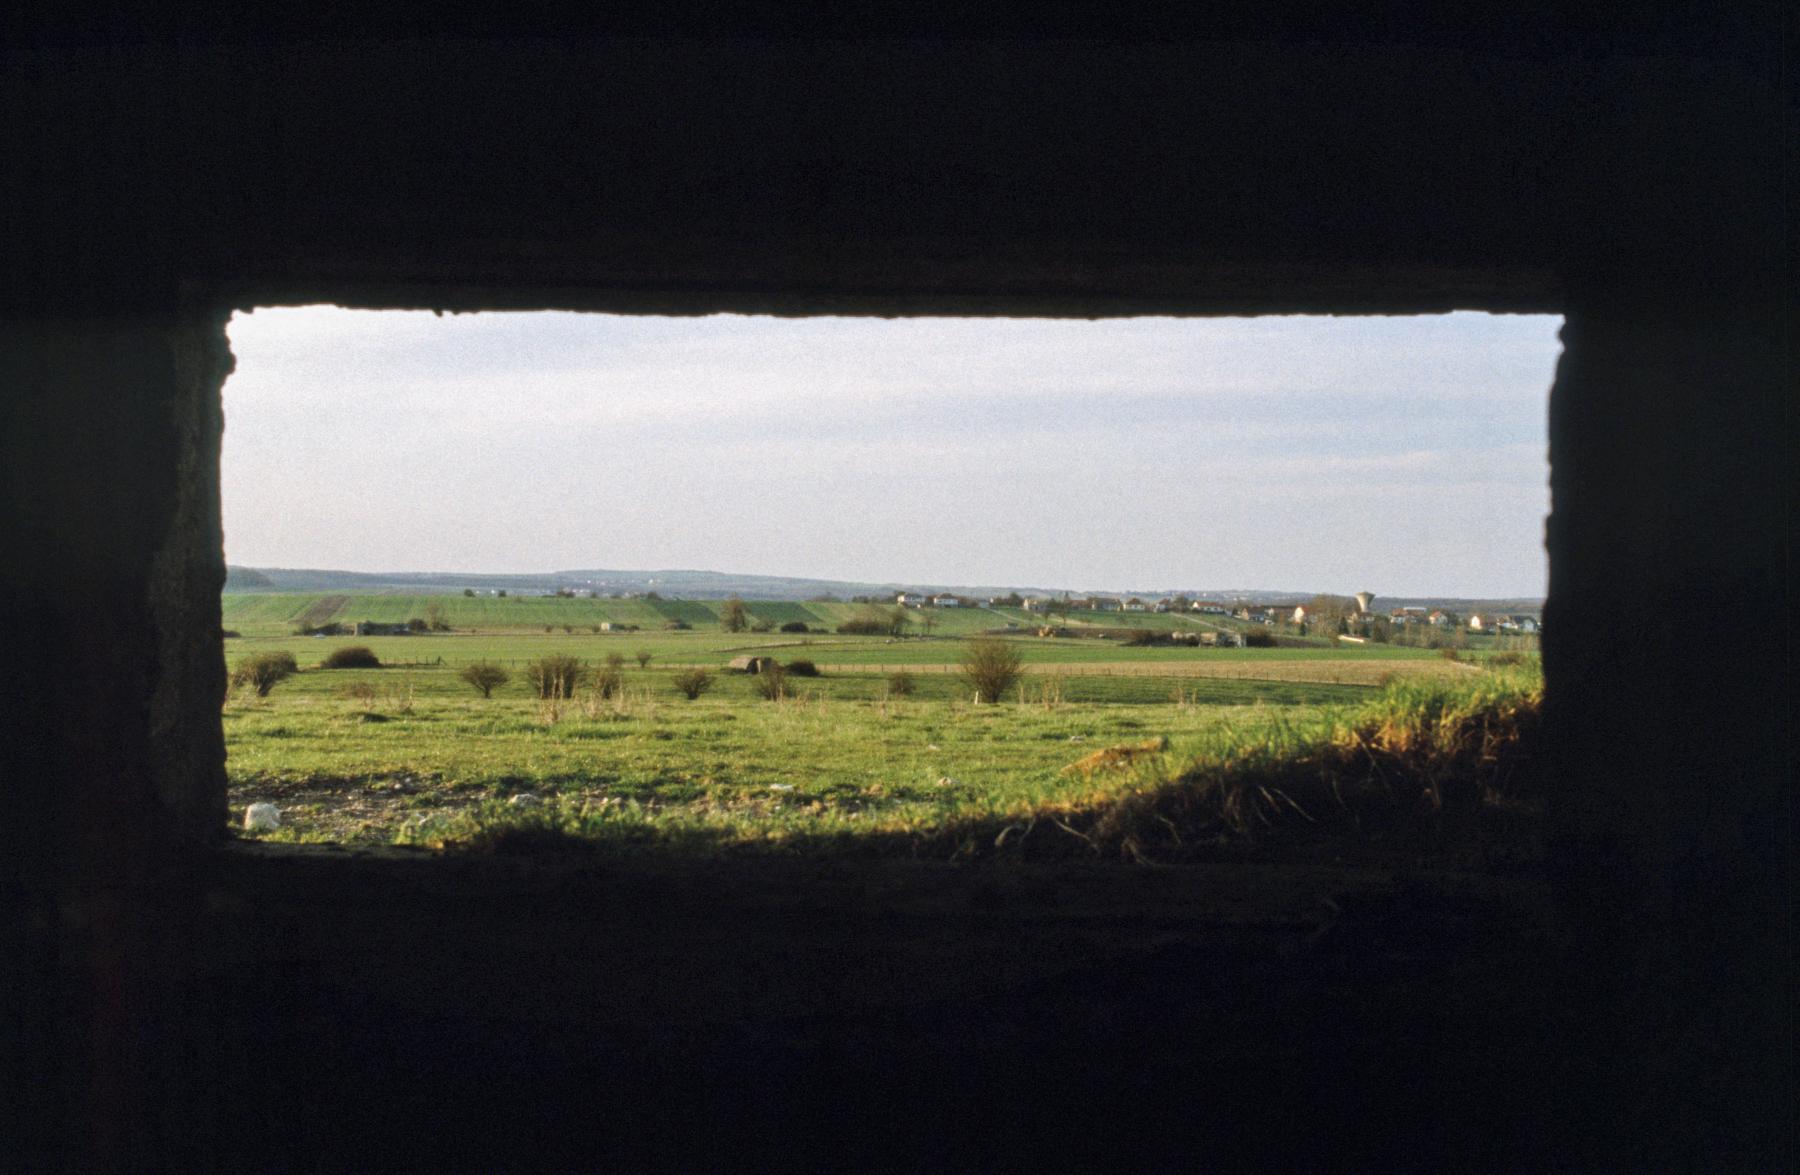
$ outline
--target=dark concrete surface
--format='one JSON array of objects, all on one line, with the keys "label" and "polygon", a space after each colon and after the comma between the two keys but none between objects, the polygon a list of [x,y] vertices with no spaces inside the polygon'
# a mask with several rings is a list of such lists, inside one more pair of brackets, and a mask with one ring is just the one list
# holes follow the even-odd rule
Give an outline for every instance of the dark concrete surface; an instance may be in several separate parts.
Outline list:
[{"label": "dark concrete surface", "polygon": [[[992,1141],[1107,1165],[1147,1137],[1162,1165],[1194,1165],[1208,1146],[1326,1160],[1300,1088],[1352,1155],[1548,1159],[1551,1165],[1750,1167],[1792,1143],[1765,1101],[1791,1092],[1792,498],[1792,12],[1778,4],[1444,6],[1407,3],[996,7],[878,3],[616,5],[578,19],[526,3],[457,19],[375,2],[346,13],[163,0],[96,10],[26,3],[0,17],[0,569],[10,661],[0,677],[1,1004],[9,1082],[0,1133],[25,1169],[254,1168],[256,1154],[341,1159],[357,1141],[420,1126],[422,1153],[526,1160],[528,1144],[654,1157],[656,1138],[710,1139],[694,1105],[766,1153],[841,1160],[861,1130],[930,1155],[928,1129],[876,1111],[919,1097],[959,1158]],[[217,463],[224,318],[235,308],[314,301],[370,306],[902,314],[1563,312],[1568,323],[1549,415],[1552,504],[1545,646],[1553,856],[1549,1011],[1521,1031],[1457,1035],[1455,969],[1509,977],[1530,955],[1448,938],[1421,948],[1416,980],[1380,945],[1348,948],[1349,978],[1194,915],[1192,936],[1145,954],[1155,928],[1129,922],[1081,969],[1082,918],[1053,916],[1024,957],[1057,964],[1014,973],[974,948],[978,914],[901,919],[891,943],[865,898],[821,899],[789,928],[769,883],[674,886],[712,915],[663,957],[649,925],[570,912],[609,908],[592,882],[569,907],[519,895],[530,921],[507,919],[475,882],[450,899],[376,873],[211,858],[223,811]],[[725,1028],[694,1005],[667,1042],[563,1008],[611,986],[651,996],[696,971],[731,989]],[[811,1018],[756,991],[782,990],[874,992]],[[1018,983],[965,990],[928,964],[941,951]],[[1224,1065],[1192,1063],[1213,1008],[1231,1021]],[[1198,968],[1217,944],[1223,985],[1171,1017]],[[230,930],[234,902],[286,928],[269,939]],[[865,1076],[892,1067],[891,1098],[856,1103]],[[614,1129],[598,1086],[622,1091],[632,1129]],[[882,983],[903,974],[932,994],[902,1005]],[[1536,1059],[1574,1084],[1513,1082]],[[908,873],[945,911],[976,909]],[[810,1106],[834,1129],[783,1132]],[[773,972],[741,971],[758,948],[783,960]],[[280,1000],[292,1015],[252,1018],[256,997]],[[715,1074],[693,1102],[677,1093],[693,1074]]]}]

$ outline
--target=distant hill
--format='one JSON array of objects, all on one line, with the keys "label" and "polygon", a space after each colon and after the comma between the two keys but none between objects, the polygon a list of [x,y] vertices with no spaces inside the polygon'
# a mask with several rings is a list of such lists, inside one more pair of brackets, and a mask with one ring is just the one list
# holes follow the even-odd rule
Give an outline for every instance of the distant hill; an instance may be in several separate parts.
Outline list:
[{"label": "distant hill", "polygon": [[262,590],[279,590],[274,582],[265,574],[259,570],[228,565],[224,591],[228,593],[257,591]]},{"label": "distant hill", "polygon": [[[943,584],[926,581],[872,583],[678,569],[654,570],[583,569],[532,573],[359,572],[327,569],[255,568],[228,566],[225,590],[227,594],[329,592],[360,594],[459,594],[468,588],[480,592],[504,589],[513,594],[545,594],[564,589],[608,595],[640,595],[650,592],[669,598],[720,599],[736,595],[748,600],[801,601],[829,595],[846,601],[853,596],[884,595],[899,591],[947,592],[979,599],[1016,592],[1028,596],[1104,594],[1153,600],[1181,593],[1196,598],[1261,604],[1309,601],[1316,591],[1253,589],[1170,589],[1048,588],[1039,586]],[[1542,599],[1473,599],[1377,596],[1376,609],[1404,606],[1446,607],[1457,611],[1540,612]]]}]

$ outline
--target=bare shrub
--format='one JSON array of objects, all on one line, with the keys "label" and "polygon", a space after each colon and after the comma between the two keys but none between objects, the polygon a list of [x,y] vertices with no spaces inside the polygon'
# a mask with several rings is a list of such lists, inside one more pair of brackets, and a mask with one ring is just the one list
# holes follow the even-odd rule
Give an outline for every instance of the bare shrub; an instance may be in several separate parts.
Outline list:
[{"label": "bare shrub", "polygon": [[298,672],[298,666],[290,652],[266,652],[253,655],[241,662],[233,671],[230,678],[231,685],[236,688],[250,688],[258,697],[267,696],[275,685]]},{"label": "bare shrub", "polygon": [[372,683],[365,681],[358,681],[345,686],[342,691],[345,697],[357,702],[366,709],[373,705],[376,695],[376,688]]},{"label": "bare shrub", "polygon": [[787,670],[771,659],[753,679],[753,687],[758,694],[766,700],[779,701],[787,696]]},{"label": "bare shrub", "polygon": [[695,700],[703,693],[710,689],[714,682],[712,675],[700,667],[676,673],[672,680],[676,690],[689,700]]},{"label": "bare shrub", "polygon": [[976,691],[978,701],[984,703],[998,702],[1007,690],[1017,683],[1023,672],[1023,654],[1013,645],[994,637],[977,637],[968,642],[962,660],[962,675]]},{"label": "bare shrub", "polygon": [[458,674],[459,679],[478,690],[484,698],[490,697],[493,689],[505,685],[510,679],[510,675],[503,667],[487,662],[475,662],[463,668]]},{"label": "bare shrub", "polygon": [[620,665],[614,664],[609,656],[607,665],[594,671],[590,680],[591,691],[597,699],[609,699],[623,691],[623,675]]},{"label": "bare shrub", "polygon": [[917,685],[915,678],[910,672],[903,671],[897,671],[890,675],[887,681],[887,689],[890,694],[897,697],[905,697],[910,696],[916,691]]},{"label": "bare shrub", "polygon": [[651,661],[653,656],[651,652],[644,650],[637,650],[634,655],[640,670],[645,669]]},{"label": "bare shrub", "polygon": [[381,667],[381,663],[374,651],[365,646],[349,646],[333,650],[321,663],[320,668],[329,670],[346,669],[373,669]]},{"label": "bare shrub", "polygon": [[586,664],[575,657],[564,655],[546,655],[526,665],[526,676],[539,699],[571,699],[587,674]]}]

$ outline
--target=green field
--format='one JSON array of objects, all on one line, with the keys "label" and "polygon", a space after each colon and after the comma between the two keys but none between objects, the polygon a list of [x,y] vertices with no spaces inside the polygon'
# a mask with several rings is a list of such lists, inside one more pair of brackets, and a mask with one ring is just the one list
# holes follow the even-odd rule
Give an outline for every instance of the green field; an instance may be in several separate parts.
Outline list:
[{"label": "green field", "polygon": [[[1003,612],[945,609],[933,636],[904,638],[720,632],[716,602],[385,596],[354,597],[226,596],[226,624],[247,635],[225,642],[230,664],[262,651],[289,651],[302,670],[263,697],[236,690],[223,709],[234,815],[250,802],[272,800],[285,811],[278,839],[389,842],[449,840],[484,813],[553,810],[657,833],[691,827],[762,842],[787,835],[928,829],[949,822],[1085,803],[1179,769],[1201,747],[1278,732],[1322,731],[1393,679],[1462,683],[1481,671],[1424,651],[1376,645],[1237,649],[1133,647],[1116,638],[1008,636],[1027,662],[1025,676],[1000,705],[977,705],[959,670],[967,633],[1005,627]],[[553,652],[599,666],[613,653],[625,659],[622,690],[606,699],[583,689],[572,699],[544,703],[527,688],[523,667]],[[394,621],[420,614],[435,601],[458,632],[364,638],[288,636],[296,618]],[[724,672],[728,659],[748,651],[814,661],[821,676],[791,678],[781,701],[764,700],[751,676]],[[1126,772],[1092,777],[1063,770],[1093,749],[1167,738],[1170,750]],[[853,604],[751,605],[758,618],[831,623],[864,610]],[[475,660],[508,667],[513,679],[484,700],[456,674]],[[332,649],[366,644],[385,662],[381,669],[323,670],[318,664]],[[712,670],[716,686],[697,701],[684,700],[672,685],[674,672],[690,665]],[[597,616],[619,623],[653,622],[637,633],[594,633]],[[914,678],[910,696],[894,695],[889,677],[902,668]],[[667,631],[666,613],[690,620],[692,631]]]}]

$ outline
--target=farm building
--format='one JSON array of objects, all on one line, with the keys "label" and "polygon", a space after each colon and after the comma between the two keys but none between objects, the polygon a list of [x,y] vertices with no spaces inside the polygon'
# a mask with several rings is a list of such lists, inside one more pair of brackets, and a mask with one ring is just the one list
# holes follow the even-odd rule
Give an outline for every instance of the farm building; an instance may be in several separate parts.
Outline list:
[{"label": "farm building", "polygon": [[930,602],[934,607],[947,608],[960,607],[962,602],[959,597],[949,594],[941,594],[931,598]]},{"label": "farm building", "polygon": [[745,655],[732,658],[727,667],[729,671],[751,674],[757,674],[765,672],[772,668],[778,667],[778,662],[775,658],[767,656]]}]

